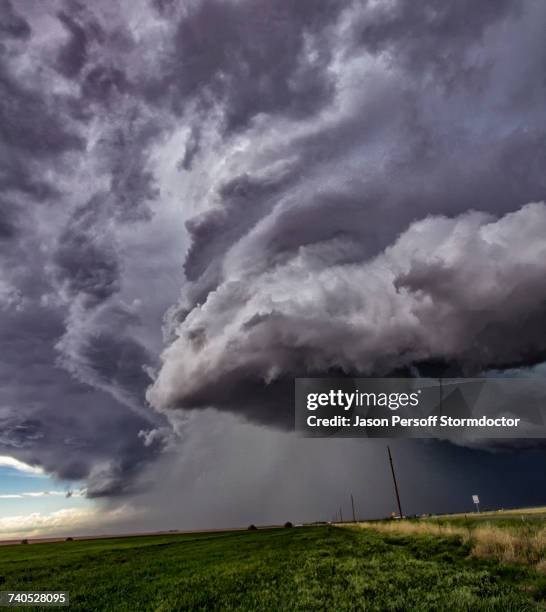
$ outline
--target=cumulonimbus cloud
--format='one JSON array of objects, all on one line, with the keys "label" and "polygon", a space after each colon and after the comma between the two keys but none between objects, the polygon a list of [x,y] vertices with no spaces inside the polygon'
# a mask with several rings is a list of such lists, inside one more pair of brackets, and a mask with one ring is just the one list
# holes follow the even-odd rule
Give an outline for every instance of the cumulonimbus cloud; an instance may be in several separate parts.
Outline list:
[{"label": "cumulonimbus cloud", "polygon": [[377,257],[360,263],[336,263],[331,260],[343,246],[342,241],[301,248],[293,258],[258,275],[233,273],[177,326],[177,338],[163,355],[164,364],[148,397],[157,408],[217,406],[238,409],[246,390],[262,391],[262,403],[258,394],[248,408],[247,417],[282,422],[285,412],[278,406],[278,417],[265,411],[274,409],[267,400],[268,387],[275,391],[276,382],[299,376],[341,371],[347,374],[381,375],[429,361],[455,362],[470,375],[486,369],[528,364],[546,354],[546,288],[542,280],[546,274],[546,204],[532,203],[500,218],[475,211],[454,218],[430,217],[414,223]]},{"label": "cumulonimbus cloud", "polygon": [[[525,364],[541,358],[540,272],[540,240],[525,223],[542,228],[542,205],[545,195],[544,46],[543,42],[544,2],[511,0],[447,3],[436,0],[379,2],[288,0],[197,1],[143,0],[114,5],[103,0],[85,4],[60,0],[50,3],[0,3],[0,93],[0,189],[0,450],[63,478],[86,481],[88,496],[109,496],[128,490],[136,473],[164,449],[171,422],[145,403],[149,367],[161,366],[148,398],[161,413],[168,407],[216,406],[264,423],[286,422],[292,409],[286,379],[306,371],[384,371],[433,357],[457,360],[467,368]],[[513,250],[490,233],[510,232]],[[162,346],[161,319],[167,309],[166,344]],[[521,244],[536,250],[520,261]]]},{"label": "cumulonimbus cloud", "polygon": [[[194,213],[185,223],[190,239],[180,300],[170,311],[166,322],[168,343],[156,379],[147,396],[158,410],[215,406],[263,423],[283,424],[291,421],[291,379],[300,374],[384,374],[441,362],[472,374],[488,368],[522,367],[544,359],[544,295],[540,279],[544,272],[544,150],[539,143],[546,129],[537,101],[546,99],[543,84],[506,70],[507,65],[526,54],[534,68],[546,65],[533,22],[543,10],[537,2],[524,8],[513,2],[449,5],[430,0],[423,2],[347,3],[325,21],[322,13],[302,27],[301,61],[314,59],[323,86],[305,113],[292,113],[284,100],[253,98],[253,104],[244,104],[238,88],[240,64],[225,64],[212,53],[200,53],[195,74],[188,75],[184,66],[172,73],[182,88],[202,74],[202,108],[215,108],[217,139],[206,139],[211,126],[201,120],[197,147],[195,130],[190,132],[191,163],[181,164],[189,180],[200,175],[208,187],[191,200]],[[257,33],[249,25],[247,38],[231,36],[235,16],[251,10],[245,3],[233,5],[200,2],[183,15],[176,41],[189,51],[201,48],[198,33],[206,16],[224,15],[229,25],[218,45],[238,57]],[[267,36],[255,42],[262,54],[280,52]],[[462,28],[461,14],[470,16],[471,26]],[[248,73],[261,63],[249,58]],[[313,12],[308,2],[300,10]]]}]

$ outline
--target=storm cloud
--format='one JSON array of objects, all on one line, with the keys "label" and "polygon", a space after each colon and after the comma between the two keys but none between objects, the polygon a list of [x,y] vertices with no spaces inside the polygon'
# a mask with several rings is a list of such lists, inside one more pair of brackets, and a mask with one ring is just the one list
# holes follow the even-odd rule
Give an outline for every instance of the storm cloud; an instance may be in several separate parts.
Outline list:
[{"label": "storm cloud", "polygon": [[[546,50],[543,43],[544,2],[511,0],[471,2],[229,0],[96,2],[2,2],[0,21],[0,451],[61,478],[84,481],[88,496],[142,495],[146,477],[179,453],[182,463],[194,447],[217,444],[200,428],[186,425],[193,408],[226,412],[225,447],[243,419],[275,428],[262,434],[277,440],[291,419],[293,377],[308,374],[382,374],[429,371],[433,364],[473,375],[493,368],[522,370],[545,360],[546,168]],[[199,478],[200,468],[190,461],[189,477]]]},{"label": "storm cloud", "polygon": [[[146,117],[147,110],[116,84],[116,75],[128,69],[131,46],[131,36],[122,14],[109,22],[100,5],[96,15],[76,3],[59,2],[15,4],[3,3],[0,25],[5,34],[0,49],[0,134],[2,205],[0,212],[0,370],[2,382],[0,406],[0,443],[4,452],[41,467],[58,478],[85,482],[88,497],[114,495],[130,490],[132,480],[143,464],[156,458],[164,446],[164,437],[156,436],[144,445],[142,433],[161,429],[164,420],[147,406],[143,395],[151,380],[145,369],[154,362],[153,334],[143,330],[154,319],[155,334],[160,338],[161,317],[172,297],[149,302],[145,315],[139,312],[141,292],[134,289],[133,278],[143,269],[127,271],[124,259],[133,255],[122,234],[131,226],[134,236],[151,217],[151,206],[158,194],[151,171],[147,167],[150,143],[158,136],[157,117]],[[119,44],[124,31],[127,45]],[[148,248],[144,236],[141,247]]]},{"label": "storm cloud", "polygon": [[[546,259],[545,154],[544,80],[540,75],[546,64],[535,21],[545,18],[540,3],[482,3],[479,7],[427,1],[321,5],[298,31],[307,41],[308,63],[322,60],[315,85],[329,84],[302,115],[288,112],[286,91],[279,102],[271,95],[266,109],[255,94],[253,106],[245,106],[245,123],[232,121],[241,106],[240,91],[251,92],[253,85],[233,91],[216,83],[219,74],[236,83],[244,62],[226,65],[229,57],[253,42],[257,31],[246,3],[204,3],[187,12],[176,34],[188,30],[187,52],[199,44],[204,22],[216,24],[215,15],[253,31],[231,42],[228,26],[224,39],[207,54],[200,52],[191,77],[218,104],[220,135],[211,141],[223,151],[221,159],[202,143],[192,160],[192,172],[202,172],[211,186],[197,203],[198,213],[185,222],[191,241],[184,265],[186,277],[179,306],[169,313],[170,345],[163,351],[161,368],[147,398],[157,409],[214,407],[237,412],[256,422],[289,425],[293,377],[301,375],[383,375],[412,370],[427,373],[432,362],[468,375],[542,362],[545,352],[543,279]],[[256,55],[280,56],[279,69],[285,64],[275,36],[280,20],[258,41]],[[293,15],[285,33],[289,40],[298,21]],[[249,76],[259,60],[249,57]]]},{"label": "storm cloud", "polygon": [[[465,375],[476,375],[487,369],[541,360],[546,352],[545,306],[546,244],[546,204],[536,202],[496,220],[485,213],[472,212],[455,218],[431,217],[413,224],[383,253],[362,263],[335,261],[346,245],[342,240],[301,248],[296,256],[261,274],[236,277],[238,270],[228,270],[228,280],[211,293],[204,305],[194,308],[177,330],[178,337],[164,354],[165,364],[150,394],[151,401],[162,408],[177,405],[191,407],[212,405],[243,409],[241,399],[261,384],[264,399],[277,388],[276,381],[293,379],[297,374],[317,375],[340,370],[347,374],[381,376],[428,361],[458,362]],[[268,408],[283,415],[283,407],[255,399],[246,416],[273,420],[273,415],[260,416]],[[284,401],[289,403],[291,384]]]}]

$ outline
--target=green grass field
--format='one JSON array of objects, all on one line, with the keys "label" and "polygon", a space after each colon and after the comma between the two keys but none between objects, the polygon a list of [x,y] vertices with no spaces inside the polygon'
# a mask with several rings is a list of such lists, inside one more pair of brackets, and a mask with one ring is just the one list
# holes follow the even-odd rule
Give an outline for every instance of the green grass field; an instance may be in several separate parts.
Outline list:
[{"label": "green grass field", "polygon": [[546,577],[523,565],[501,564],[493,560],[469,558],[467,547],[457,537],[412,536],[378,533],[372,530],[322,526],[300,528],[200,534],[158,536],[7,546],[0,548],[0,590],[66,590],[70,592],[71,610],[155,610],[382,610],[544,610],[542,603],[546,595]]}]

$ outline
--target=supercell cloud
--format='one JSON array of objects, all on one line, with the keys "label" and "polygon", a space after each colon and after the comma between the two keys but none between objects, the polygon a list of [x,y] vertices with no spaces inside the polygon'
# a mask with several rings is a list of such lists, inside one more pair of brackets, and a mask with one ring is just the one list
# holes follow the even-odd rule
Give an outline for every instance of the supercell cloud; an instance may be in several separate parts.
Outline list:
[{"label": "supercell cloud", "polygon": [[[542,281],[546,276],[546,205],[537,202],[497,219],[486,213],[470,212],[454,218],[432,217],[412,224],[394,243],[377,256],[363,262],[343,261],[351,246],[343,238],[301,248],[286,261],[258,273],[240,269],[240,259],[230,268],[229,256],[223,264],[227,279],[210,293],[205,303],[194,308],[177,328],[177,338],[165,352],[163,369],[148,397],[158,406],[224,406],[236,410],[254,382],[263,381],[265,401],[279,379],[333,372],[386,376],[394,371],[432,361],[458,364],[466,375],[476,375],[487,369],[536,362],[546,354],[546,288]],[[280,420],[283,407],[254,399],[247,416],[259,419],[266,410],[277,411]],[[285,402],[289,404],[292,385],[287,383]],[[275,413],[262,418],[275,419]]]},{"label": "supercell cloud", "polygon": [[312,1],[264,0],[146,0],[111,2],[5,0],[0,13],[0,452],[64,478],[86,481],[90,497],[131,493],[140,473],[173,445],[183,426],[183,409],[210,407],[235,413],[257,423],[284,427],[291,415],[291,378],[302,374],[424,372],[432,362],[472,375],[489,369],[526,368],[545,359],[546,186],[544,2],[511,0],[449,3],[437,0]]},{"label": "supercell cloud", "polygon": [[[189,31],[186,52],[200,50],[195,68],[202,91],[213,98],[219,117],[211,145],[197,148],[192,134],[192,169],[205,175],[210,188],[197,203],[199,211],[185,223],[191,240],[184,266],[186,280],[178,307],[169,314],[171,342],[162,355],[162,368],[147,398],[159,409],[213,406],[241,412],[258,422],[291,423],[291,381],[294,376],[333,373],[383,375],[436,362],[471,375],[493,368],[533,364],[545,357],[544,295],[546,209],[544,199],[545,84],[536,69],[546,61],[532,21],[545,18],[540,4],[492,3],[446,5],[442,2],[372,2],[316,5],[312,3],[262,4],[262,15],[272,18],[266,28],[254,13],[255,3],[205,3],[187,16],[179,33]],[[221,14],[228,26],[212,50],[201,49],[196,33]],[[272,71],[261,65],[263,56],[275,57]],[[312,105],[296,86],[303,80]],[[242,70],[251,81],[241,86]]]}]

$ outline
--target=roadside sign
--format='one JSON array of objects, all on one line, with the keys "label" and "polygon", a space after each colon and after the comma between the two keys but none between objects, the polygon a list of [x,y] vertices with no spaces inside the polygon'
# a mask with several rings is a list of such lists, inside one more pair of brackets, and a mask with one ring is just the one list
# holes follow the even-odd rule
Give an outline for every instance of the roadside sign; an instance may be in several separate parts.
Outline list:
[{"label": "roadside sign", "polygon": [[477,494],[473,494],[475,495],[472,495],[473,503],[475,504],[479,504],[479,496]]}]

